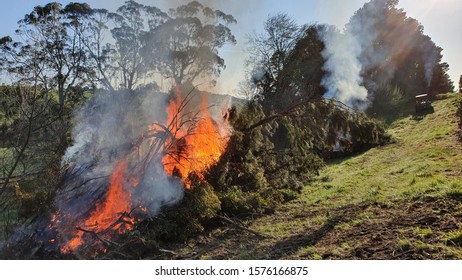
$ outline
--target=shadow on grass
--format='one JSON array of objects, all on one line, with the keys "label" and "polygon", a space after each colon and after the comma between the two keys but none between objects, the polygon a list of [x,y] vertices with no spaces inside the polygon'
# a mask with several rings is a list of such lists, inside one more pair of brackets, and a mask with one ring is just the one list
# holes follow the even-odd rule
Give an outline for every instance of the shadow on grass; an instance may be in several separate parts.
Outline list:
[{"label": "shadow on grass", "polygon": [[448,198],[461,202],[462,202],[462,192],[460,191],[450,191],[452,192],[448,192],[447,195]]},{"label": "shadow on grass", "polygon": [[334,217],[330,218],[318,229],[312,232],[308,232],[305,234],[297,234],[277,242],[272,245],[269,251],[272,252],[271,257],[273,259],[280,259],[287,255],[295,252],[304,247],[313,246],[317,244],[326,235],[334,229],[337,224],[343,222],[343,217],[339,216]]},{"label": "shadow on grass", "polygon": [[351,153],[347,153],[335,157],[329,158],[324,159],[327,166],[335,165],[343,163],[345,161],[361,156],[372,148],[379,147],[379,145],[370,145],[372,146],[363,147],[362,149],[355,151]]},{"label": "shadow on grass", "polygon": [[427,115],[432,114],[435,112],[433,107],[432,107],[416,112],[413,116],[412,114],[411,120],[418,121],[420,121],[424,119]]}]

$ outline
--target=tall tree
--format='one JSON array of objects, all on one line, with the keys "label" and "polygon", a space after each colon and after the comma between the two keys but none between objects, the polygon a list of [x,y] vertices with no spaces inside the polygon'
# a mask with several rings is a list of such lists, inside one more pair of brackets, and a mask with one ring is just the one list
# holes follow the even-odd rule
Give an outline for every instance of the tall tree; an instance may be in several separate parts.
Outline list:
[{"label": "tall tree", "polygon": [[84,73],[86,57],[82,47],[81,26],[78,20],[76,8],[88,8],[87,4],[68,6],[67,9],[63,9],[60,3],[54,2],[41,6],[37,6],[18,23],[20,27],[17,32],[26,41],[21,51],[25,52],[27,51],[38,52],[39,60],[46,68],[44,68],[43,82],[47,82],[48,86],[57,88],[60,108],[63,109],[68,93],[69,89],[85,79]]},{"label": "tall tree", "polygon": [[[362,74],[365,86],[370,93],[379,94],[386,91],[381,89],[399,87],[403,92],[403,97],[409,98],[426,90],[434,91],[441,86],[434,83],[450,85],[449,76],[444,75],[448,70],[441,61],[441,56],[442,49],[436,46],[429,36],[425,35],[423,26],[416,20],[407,16],[406,12],[397,7],[399,0],[370,0],[351,17],[347,27],[349,33],[357,37],[361,48],[359,58],[362,65]],[[435,80],[436,73],[444,81]]]},{"label": "tall tree", "polygon": [[434,68],[433,69],[433,74],[431,83],[429,88],[429,92],[433,94],[453,92],[454,90],[454,84],[450,78],[449,73],[448,75],[449,70],[449,66],[448,63],[444,62],[440,62],[440,60],[439,59],[439,63],[435,64]]},{"label": "tall tree", "polygon": [[[86,54],[83,47],[84,29],[81,20],[90,10],[88,4],[72,3],[63,8],[58,2],[52,2],[43,6],[36,6],[31,13],[25,15],[23,19],[18,22],[19,26],[17,33],[19,40],[15,41],[10,37],[4,37],[1,42],[1,52],[3,69],[8,71],[13,76],[13,80],[21,82],[32,79],[42,87],[47,89],[56,88],[58,93],[59,107],[62,110],[70,91],[76,86],[81,86],[86,84],[88,71]],[[33,71],[40,67],[39,74]]]},{"label": "tall tree", "polygon": [[163,77],[172,80],[175,85],[179,85],[193,82],[202,77],[214,77],[220,74],[222,69],[225,67],[224,60],[219,55],[217,51],[227,43],[235,44],[235,38],[228,26],[237,22],[231,15],[226,14],[219,10],[214,10],[201,4],[197,0],[170,10],[169,9],[168,18],[163,24],[151,25],[150,30],[146,37],[146,46],[144,50],[145,56],[151,59],[151,66],[156,68]]},{"label": "tall tree", "polygon": [[462,74],[459,79],[459,91],[457,92],[462,93]]},{"label": "tall tree", "polygon": [[268,95],[275,92],[275,84],[282,71],[290,52],[291,52],[303,34],[303,30],[296,24],[294,19],[283,13],[280,13],[273,16],[268,17],[264,25],[264,33],[251,35],[248,40],[250,57],[247,62],[251,68],[253,80],[260,89],[260,91]]},{"label": "tall tree", "polygon": [[299,102],[308,100],[314,97],[319,97],[323,95],[326,89],[320,84],[325,74],[324,66],[325,60],[321,54],[325,47],[320,34],[326,26],[318,25],[305,26],[301,37],[291,51],[289,52],[284,64],[284,71],[277,85],[283,88],[291,88],[292,97],[285,98],[295,103],[294,99]]},{"label": "tall tree", "polygon": [[86,54],[87,53],[90,81],[95,88],[100,87],[111,91],[115,91],[114,78],[116,75],[116,69],[114,59],[115,51],[112,45],[107,41],[109,36],[109,24],[111,20],[111,14],[105,9],[93,9],[81,20],[83,21],[85,36],[83,36],[83,43]]},{"label": "tall tree", "polygon": [[153,70],[146,61],[147,57],[141,53],[146,42],[145,37],[149,26],[150,29],[156,29],[165,22],[167,15],[156,7],[146,6],[131,0],[125,2],[125,4],[117,9],[117,12],[111,15],[116,26],[111,31],[112,35],[115,40],[116,60],[121,77],[121,86],[129,91],[133,91],[139,83],[140,79],[150,74]]}]

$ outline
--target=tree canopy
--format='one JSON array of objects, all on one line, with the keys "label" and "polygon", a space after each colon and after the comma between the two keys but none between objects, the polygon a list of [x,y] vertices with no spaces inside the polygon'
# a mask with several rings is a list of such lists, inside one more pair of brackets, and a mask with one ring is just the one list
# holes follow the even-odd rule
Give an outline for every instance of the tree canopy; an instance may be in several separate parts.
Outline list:
[{"label": "tree canopy", "polygon": [[172,81],[173,85],[198,82],[200,78],[208,77],[212,80],[219,75],[226,64],[217,51],[226,44],[235,44],[236,40],[228,26],[237,22],[233,17],[219,10],[214,10],[198,2],[194,1],[165,12],[156,7],[144,5],[130,0],[113,12],[102,9],[92,9],[87,3],[71,3],[64,7],[59,2],[52,2],[43,6],[37,6],[19,22],[18,41],[9,36],[1,39],[1,64],[5,70],[12,74],[15,80],[25,82],[31,67],[36,67],[40,73],[40,83],[49,88],[57,88],[62,108],[71,89],[76,86],[100,87],[111,90],[125,89],[131,92],[138,88],[149,86],[157,87],[159,76]]}]

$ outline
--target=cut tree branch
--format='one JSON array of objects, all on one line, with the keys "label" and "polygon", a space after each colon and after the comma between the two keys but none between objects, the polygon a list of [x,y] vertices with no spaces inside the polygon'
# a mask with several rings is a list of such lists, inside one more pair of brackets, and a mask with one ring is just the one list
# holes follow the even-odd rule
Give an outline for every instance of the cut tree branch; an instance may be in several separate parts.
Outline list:
[{"label": "cut tree branch", "polygon": [[227,217],[223,216],[219,216],[220,219],[227,224],[228,224],[238,229],[249,232],[262,239],[266,239],[269,238],[269,237],[259,232],[243,226],[238,223],[235,221]]}]

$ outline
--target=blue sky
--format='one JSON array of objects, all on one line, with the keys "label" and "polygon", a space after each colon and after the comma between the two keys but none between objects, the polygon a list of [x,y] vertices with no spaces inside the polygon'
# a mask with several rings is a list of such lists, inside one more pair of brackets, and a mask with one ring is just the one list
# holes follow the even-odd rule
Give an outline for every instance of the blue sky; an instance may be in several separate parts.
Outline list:
[{"label": "blue sky", "polygon": [[[231,28],[238,42],[237,46],[227,46],[222,51],[227,66],[218,82],[218,86],[214,91],[232,93],[236,90],[238,81],[243,79],[246,36],[254,31],[260,31],[268,15],[283,12],[295,18],[299,24],[316,23],[335,24],[341,29],[353,14],[357,10],[367,1],[363,0],[208,0],[209,5],[220,9],[234,16],[239,23]],[[424,27],[424,33],[430,36],[437,45],[443,48],[443,60],[449,63],[451,76],[457,88],[459,77],[462,73],[462,23],[459,19],[462,14],[462,1],[458,0],[400,0],[398,7],[404,9],[410,17],[417,19]],[[52,1],[36,0],[0,0],[1,6],[3,10],[0,22],[0,36],[12,35],[17,27],[17,22],[33,9],[37,5],[43,5]],[[71,2],[85,2],[96,8],[105,8],[109,10],[114,10],[123,4],[126,0],[95,0],[79,1],[57,0],[64,4]],[[138,0],[138,2],[162,8],[170,7],[189,2],[188,0]]]}]

